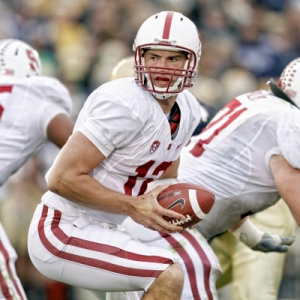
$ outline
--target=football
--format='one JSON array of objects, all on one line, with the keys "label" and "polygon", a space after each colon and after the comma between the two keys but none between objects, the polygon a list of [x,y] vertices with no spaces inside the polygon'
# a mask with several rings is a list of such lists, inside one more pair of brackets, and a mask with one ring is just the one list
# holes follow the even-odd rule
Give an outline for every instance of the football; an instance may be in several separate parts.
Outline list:
[{"label": "football", "polygon": [[160,205],[167,209],[170,209],[186,216],[185,220],[181,220],[165,217],[164,218],[168,221],[185,228],[188,228],[196,224],[206,217],[206,216],[210,211],[215,201],[215,197],[213,193],[207,189],[201,186],[195,184],[185,183],[177,183],[170,186],[159,195],[157,199]]}]

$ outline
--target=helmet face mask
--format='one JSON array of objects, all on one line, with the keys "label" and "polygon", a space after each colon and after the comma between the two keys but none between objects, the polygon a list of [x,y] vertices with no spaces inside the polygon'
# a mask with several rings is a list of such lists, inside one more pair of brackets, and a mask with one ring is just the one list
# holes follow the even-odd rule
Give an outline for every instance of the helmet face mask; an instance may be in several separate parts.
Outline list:
[{"label": "helmet face mask", "polygon": [[300,58],[296,58],[296,59],[289,63],[283,71],[279,79],[278,85],[281,89],[283,91],[294,101],[296,105],[300,108]]},{"label": "helmet face mask", "polygon": [[[166,99],[179,93],[186,88],[192,87],[194,83],[201,54],[201,44],[199,32],[193,22],[181,14],[176,12],[169,12],[165,11],[155,15],[149,18],[143,23],[138,32],[133,46],[135,63],[135,75],[136,81],[146,90],[152,93],[155,98],[160,99]],[[187,54],[187,59],[183,69],[162,68],[162,67],[157,68],[145,66],[144,53],[148,49],[179,52],[183,52]],[[171,83],[165,88],[158,87],[153,84],[152,77],[154,73],[159,74],[160,72],[178,77],[176,81],[171,87]]]},{"label": "helmet face mask", "polygon": [[29,45],[20,40],[12,39],[5,39],[0,41],[0,59],[1,63],[0,68],[0,78],[4,76],[10,76],[20,78],[24,78],[32,76],[37,76],[41,74],[42,68],[41,63],[38,52]]}]

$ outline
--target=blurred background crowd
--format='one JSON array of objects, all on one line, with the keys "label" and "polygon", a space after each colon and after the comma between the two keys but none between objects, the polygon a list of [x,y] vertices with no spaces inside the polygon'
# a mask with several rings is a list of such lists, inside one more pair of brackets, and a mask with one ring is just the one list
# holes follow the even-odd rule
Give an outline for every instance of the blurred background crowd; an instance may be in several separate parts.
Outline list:
[{"label": "blurred background crowd", "polygon": [[[69,89],[73,99],[74,109],[73,114],[74,120],[89,93],[103,83],[109,80],[112,69],[122,59],[132,55],[132,44],[138,28],[145,19],[157,12],[165,10],[179,11],[194,21],[198,27],[202,38],[202,53],[197,81],[192,91],[197,98],[219,108],[238,94],[261,88],[267,88],[266,81],[270,78],[278,79],[285,65],[300,55],[300,0],[71,0],[0,0],[0,39],[9,38],[18,38],[30,44],[39,51],[43,65],[43,74],[59,78]],[[0,191],[0,217],[13,245],[18,253],[17,270],[27,292],[29,300],[88,300],[88,295],[83,296],[82,291],[48,280],[38,273],[31,264],[27,254],[27,229],[34,209],[45,189],[44,175],[58,151],[53,145],[46,144],[41,151],[24,166]],[[300,300],[300,255],[295,252],[300,247],[298,238],[288,254],[279,299]]]}]

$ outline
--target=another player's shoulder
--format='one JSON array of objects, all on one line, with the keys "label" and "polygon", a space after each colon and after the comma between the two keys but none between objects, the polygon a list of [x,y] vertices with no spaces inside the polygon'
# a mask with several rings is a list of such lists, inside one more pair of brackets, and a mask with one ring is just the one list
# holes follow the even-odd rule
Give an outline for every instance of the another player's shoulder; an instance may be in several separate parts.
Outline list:
[{"label": "another player's shoulder", "polygon": [[250,110],[250,108],[259,109],[263,111],[270,111],[274,112],[276,111],[280,111],[283,109],[290,108],[291,104],[284,100],[274,95],[271,91],[263,90],[257,90],[252,92],[243,94],[236,97],[233,101],[237,100]]},{"label": "another player's shoulder", "polygon": [[245,105],[249,104],[249,105],[263,102],[272,99],[272,95],[269,91],[263,90],[257,90],[250,92],[241,94],[236,96],[234,100],[237,100],[244,103]]},{"label": "another player's shoulder", "polygon": [[59,92],[68,92],[68,91],[65,85],[59,80],[53,77],[45,76],[33,76],[35,77],[30,77],[25,79],[31,87],[39,89],[43,89],[44,91],[51,90]]},{"label": "another player's shoulder", "polygon": [[8,84],[12,86],[18,93],[22,93],[26,95],[32,95],[32,97],[40,100],[41,101],[50,101],[58,99],[68,102],[71,106],[71,99],[68,90],[65,85],[61,83],[58,79],[52,77],[42,76],[34,76],[26,78],[16,78],[7,76],[7,78],[1,78],[0,84]]}]

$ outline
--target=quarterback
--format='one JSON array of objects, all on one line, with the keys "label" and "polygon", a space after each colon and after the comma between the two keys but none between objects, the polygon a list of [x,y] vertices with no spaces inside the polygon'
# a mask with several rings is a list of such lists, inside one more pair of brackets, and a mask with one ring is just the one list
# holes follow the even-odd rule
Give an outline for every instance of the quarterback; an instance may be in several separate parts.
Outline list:
[{"label": "quarterback", "polygon": [[76,121],[73,134],[58,155],[47,176],[49,191],[45,193],[32,219],[28,237],[29,252],[32,262],[41,273],[54,280],[91,290],[98,298],[103,291],[143,291],[143,299],[180,299],[184,280],[178,255],[170,250],[144,245],[126,232],[120,230],[118,226],[129,216],[136,222],[147,228],[164,233],[182,232],[182,227],[170,224],[163,219],[163,215],[184,220],[184,216],[161,207],[157,202],[157,197],[168,185],[158,187],[146,193],[147,184],[163,176],[175,177],[177,173],[167,174],[169,166],[178,166],[180,154],[199,122],[201,114],[197,100],[185,89],[192,86],[196,75],[201,53],[201,42],[197,28],[189,19],[177,12],[165,11],[148,18],[139,28],[133,45],[136,74],[136,78],[123,78],[103,84],[88,97]]},{"label": "quarterback", "polygon": [[[156,246],[167,249],[170,249],[178,254],[180,259],[179,261],[184,271],[184,284],[181,299],[186,300],[209,299],[217,299],[217,292],[215,282],[221,274],[221,269],[215,255],[206,240],[197,230],[185,230],[181,233],[174,233],[170,235],[166,234],[162,234],[156,231],[151,231],[135,222],[128,217],[120,226],[121,229],[131,234],[144,244],[151,246]],[[112,70],[110,79],[114,80],[119,78],[134,77],[134,56],[122,59]],[[201,119],[193,134],[195,134],[203,129],[215,113],[213,108],[198,100],[201,111]],[[172,183],[176,183],[176,179],[164,179],[150,182],[147,187],[148,192],[157,184],[162,185],[167,182]],[[107,295],[107,299],[118,300],[125,300],[126,298],[123,294],[111,293]],[[139,299],[140,295],[132,293],[126,293],[130,299]]]}]

